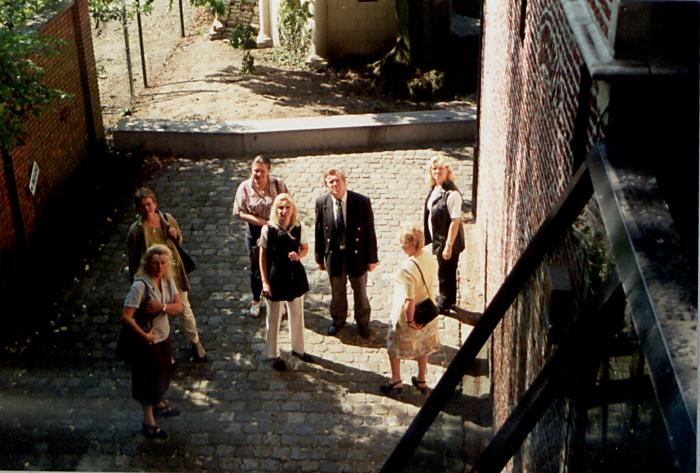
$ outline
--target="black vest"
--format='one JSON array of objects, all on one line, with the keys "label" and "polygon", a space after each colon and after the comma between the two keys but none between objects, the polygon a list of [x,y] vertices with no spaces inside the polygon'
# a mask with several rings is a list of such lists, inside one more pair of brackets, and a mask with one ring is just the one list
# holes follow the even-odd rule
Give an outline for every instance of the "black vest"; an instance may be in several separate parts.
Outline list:
[{"label": "black vest", "polygon": [[267,246],[267,264],[268,278],[272,295],[269,300],[276,301],[290,301],[308,292],[309,288],[307,277],[301,261],[291,261],[287,255],[292,251],[299,252],[301,248],[300,240],[301,232],[301,226],[297,225],[288,232],[283,231],[276,227],[268,225]]},{"label": "black vest", "polygon": [[[445,191],[442,196],[434,202],[430,212],[427,210],[428,201],[434,188],[431,189],[427,196],[423,207],[424,211],[424,233],[426,245],[432,242],[434,255],[441,254],[444,249],[451,220],[447,206],[447,199],[450,192],[460,192],[452,182],[448,180],[442,186]],[[465,246],[464,240],[463,229],[460,223],[459,230],[453,246],[452,254],[457,254],[464,250]],[[428,221],[429,217],[432,225],[432,238],[429,230]]]}]

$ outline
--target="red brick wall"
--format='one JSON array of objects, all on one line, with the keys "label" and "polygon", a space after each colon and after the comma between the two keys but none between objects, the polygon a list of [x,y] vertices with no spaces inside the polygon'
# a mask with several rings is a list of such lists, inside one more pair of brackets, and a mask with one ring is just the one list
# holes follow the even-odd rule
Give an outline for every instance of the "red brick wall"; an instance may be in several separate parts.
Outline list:
[{"label": "red brick wall", "polygon": [[[583,61],[559,1],[555,0],[486,0],[484,4],[484,32],[481,88],[476,225],[476,247],[484,250],[479,259],[484,265],[483,293],[488,304],[564,189],[573,171],[571,143],[578,106],[580,72]],[[541,368],[547,357],[545,314],[547,310],[545,269],[540,268],[499,326],[492,339],[491,357],[495,429],[500,427]],[[509,466],[510,471],[558,471],[566,437],[564,402],[551,409]],[[576,244],[570,237],[564,239],[548,260],[549,264],[576,265]],[[587,139],[594,140],[597,111],[592,110]],[[590,0],[601,12],[609,10],[609,2]]]},{"label": "red brick wall", "polygon": [[[58,53],[52,56],[37,58],[37,63],[45,69],[44,82],[50,87],[60,89],[70,94],[69,98],[52,107],[38,117],[31,117],[27,122],[28,133],[24,145],[13,149],[12,158],[26,234],[31,243],[31,237],[41,220],[43,209],[63,183],[95,149],[95,145],[103,140],[104,134],[101,117],[97,80],[86,0],[75,0],[64,5],[40,30],[42,34],[63,40]],[[4,173],[0,182],[0,235],[0,251],[4,254],[11,253],[16,245],[13,219],[11,214]],[[40,171],[36,194],[32,196],[28,189],[31,168],[34,161],[39,165]]]}]

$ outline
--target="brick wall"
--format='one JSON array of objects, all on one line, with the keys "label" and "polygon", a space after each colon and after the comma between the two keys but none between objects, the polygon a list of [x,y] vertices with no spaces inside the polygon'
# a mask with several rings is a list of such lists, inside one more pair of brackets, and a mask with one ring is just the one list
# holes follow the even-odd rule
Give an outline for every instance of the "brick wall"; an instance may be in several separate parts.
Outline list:
[{"label": "brick wall", "polygon": [[[45,82],[49,87],[61,89],[71,95],[68,99],[50,108],[38,117],[30,117],[27,122],[28,133],[24,144],[12,151],[12,159],[25,231],[30,242],[48,204],[63,182],[74,173],[103,139],[104,133],[101,117],[97,80],[86,0],[76,0],[65,4],[39,29],[42,34],[63,40],[58,53],[52,56],[37,58],[37,62],[45,71]],[[0,171],[0,216],[0,254],[10,254],[16,246],[14,227],[4,171]],[[36,192],[33,197],[28,189],[29,178],[33,161],[38,164],[40,171]]]},{"label": "brick wall", "polygon": [[394,44],[396,36],[395,0],[381,0],[361,2],[357,0],[328,0],[327,10],[328,26],[327,48],[329,57],[341,57],[351,55],[380,55],[387,52]]},{"label": "brick wall", "polygon": [[[578,104],[581,58],[559,0],[485,0],[484,5],[483,65],[481,82],[476,234],[475,247],[484,252],[478,259],[484,263],[483,292],[486,304],[492,298],[553,205],[562,193],[573,171],[573,157],[570,146]],[[548,309],[546,265],[562,264],[570,268],[576,289],[584,282],[575,279],[580,274],[576,241],[569,233],[552,251],[544,266],[538,270],[497,329],[492,338],[491,352],[494,411],[494,428],[499,428],[548,357],[547,332],[544,316]],[[560,471],[561,457],[566,450],[568,405],[565,399],[551,408],[509,466],[509,471]],[[591,143],[596,138],[593,124],[599,114],[593,108],[587,137]],[[607,2],[590,0],[603,15],[610,10]],[[597,103],[595,88],[592,103]]]}]

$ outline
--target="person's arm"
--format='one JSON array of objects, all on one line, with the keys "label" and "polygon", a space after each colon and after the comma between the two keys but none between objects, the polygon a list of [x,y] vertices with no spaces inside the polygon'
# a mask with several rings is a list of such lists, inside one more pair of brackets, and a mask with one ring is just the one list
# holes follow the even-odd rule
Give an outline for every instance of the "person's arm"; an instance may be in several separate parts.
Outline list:
[{"label": "person's arm", "polygon": [[265,220],[250,213],[248,204],[245,186],[245,181],[240,184],[235,197],[233,209],[233,214],[245,222],[253,225],[262,226],[266,224]]},{"label": "person's arm", "polygon": [[177,244],[181,245],[183,241],[183,235],[178,223],[174,217],[170,214],[161,214],[161,217],[164,221],[167,227],[167,232],[169,237],[173,240],[177,242]]},{"label": "person's arm", "polygon": [[452,255],[452,249],[455,241],[457,237],[459,231],[459,227],[461,223],[459,218],[454,218],[456,219],[452,219],[449,227],[444,249],[442,256],[444,260],[449,260]]},{"label": "person's arm", "polygon": [[259,266],[261,275],[262,285],[262,290],[264,295],[271,296],[271,291],[267,271],[267,251],[266,247],[260,246],[259,249]]},{"label": "person's arm", "polygon": [[366,201],[366,211],[367,231],[366,244],[368,265],[367,266],[367,270],[371,272],[377,267],[379,263],[378,258],[377,241],[374,221],[374,217],[370,199],[367,196]]},{"label": "person's arm", "polygon": [[326,270],[324,258],[325,256],[325,245],[323,205],[321,198],[316,201],[315,212],[315,259],[318,269],[324,271]]},{"label": "person's arm", "polygon": [[461,222],[461,207],[462,201],[461,194],[457,191],[450,191],[447,200],[448,211],[450,212],[451,220],[449,228],[448,226],[448,231],[442,256],[444,260],[449,260],[452,255],[452,250],[460,228]]},{"label": "person's arm", "polygon": [[250,224],[260,226],[266,225],[267,221],[259,217],[257,217],[251,214],[242,211],[237,214],[240,219]]},{"label": "person's arm", "polygon": [[424,326],[419,324],[414,320],[415,306],[415,298],[405,299],[404,306],[404,311],[403,309],[408,326],[416,330],[420,329]]},{"label": "person's arm", "polygon": [[135,320],[134,315],[135,317],[136,308],[130,307],[124,307],[123,310],[121,319],[123,324],[126,325],[149,344],[153,344],[155,340],[155,335],[152,331],[147,333],[142,330],[138,325]]}]

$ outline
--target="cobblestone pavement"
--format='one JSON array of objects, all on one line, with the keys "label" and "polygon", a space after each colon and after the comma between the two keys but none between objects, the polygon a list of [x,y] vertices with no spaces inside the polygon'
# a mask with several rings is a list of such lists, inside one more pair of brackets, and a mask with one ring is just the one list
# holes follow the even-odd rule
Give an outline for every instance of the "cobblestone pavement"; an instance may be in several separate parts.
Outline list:
[{"label": "cobblestone pavement", "polygon": [[[130,372],[113,359],[121,306],[128,287],[124,239],[135,212],[129,207],[117,211],[110,239],[95,243],[98,257],[76,280],[76,285],[54,304],[58,314],[51,335],[19,349],[23,354],[0,365],[0,468],[108,471],[147,470],[169,471],[358,472],[377,471],[426,399],[409,385],[416,368],[414,362],[403,363],[404,392],[396,397],[381,396],[377,387],[390,376],[385,344],[391,287],[390,278],[401,256],[396,234],[403,223],[420,221],[424,194],[424,164],[434,154],[450,156],[463,193],[470,196],[472,148],[455,143],[432,148],[307,156],[273,156],[273,174],[284,178],[297,200],[301,220],[312,228],[314,199],[323,192],[321,173],[327,166],[339,166],[349,171],[349,188],[371,196],[374,208],[381,264],[369,277],[369,293],[372,305],[371,340],[360,339],[351,320],[336,338],[327,336],[329,291],[326,275],[315,268],[312,253],[304,259],[311,288],[305,300],[306,347],[319,361],[310,365],[291,357],[286,321],[282,326],[280,345],[291,369],[277,374],[264,359],[264,318],[255,319],[242,315],[250,301],[242,223],[230,216],[235,189],[249,174],[248,160],[171,160],[144,183],[157,190],[161,208],[176,215],[186,236],[185,246],[199,265],[191,277],[193,289],[190,296],[210,362],[195,365],[187,360],[188,346],[175,317],[173,343],[179,364],[168,394],[171,404],[182,410],[180,417],[161,420],[170,437],[163,441],[146,440],[140,433],[141,409],[130,397]],[[434,429],[436,464],[422,471],[459,471],[465,416],[477,424],[486,418],[484,404],[465,395],[460,408],[443,414]],[[455,319],[439,317],[443,351],[431,357],[428,382],[434,386],[467,331]]]}]

